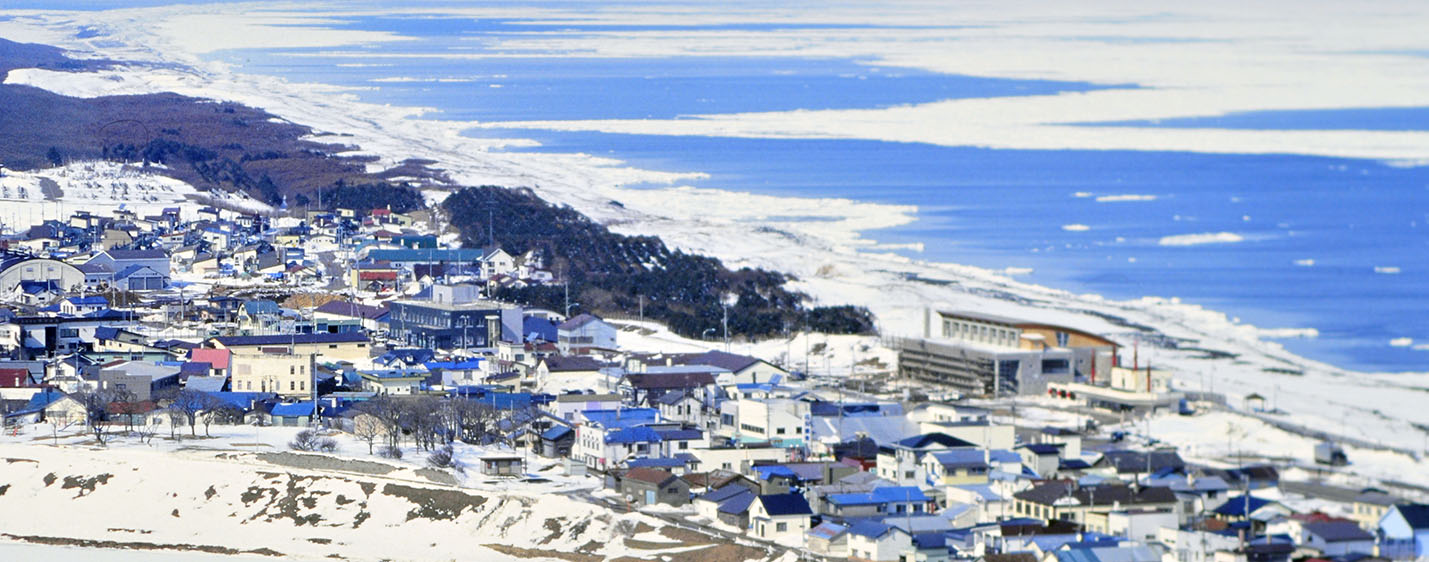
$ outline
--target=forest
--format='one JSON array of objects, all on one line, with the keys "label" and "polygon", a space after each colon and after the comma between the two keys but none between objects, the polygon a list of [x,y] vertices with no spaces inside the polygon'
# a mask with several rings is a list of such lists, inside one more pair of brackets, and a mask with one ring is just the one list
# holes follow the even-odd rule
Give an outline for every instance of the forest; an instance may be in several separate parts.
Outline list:
[{"label": "forest", "polygon": [[[571,311],[630,316],[643,313],[644,317],[667,324],[674,332],[690,337],[721,337],[726,303],[730,336],[767,337],[804,329],[835,333],[871,333],[874,328],[871,315],[863,306],[809,307],[807,295],[787,289],[788,276],[767,270],[744,268],[732,271],[716,259],[669,249],[658,237],[618,235],[571,208],[549,204],[529,189],[486,186],[462,189],[442,204],[468,247],[484,246],[491,235],[498,246],[515,255],[534,250],[560,279],[569,284],[570,302],[580,304]],[[566,300],[565,286],[551,285],[500,290],[497,298],[562,311]]]}]

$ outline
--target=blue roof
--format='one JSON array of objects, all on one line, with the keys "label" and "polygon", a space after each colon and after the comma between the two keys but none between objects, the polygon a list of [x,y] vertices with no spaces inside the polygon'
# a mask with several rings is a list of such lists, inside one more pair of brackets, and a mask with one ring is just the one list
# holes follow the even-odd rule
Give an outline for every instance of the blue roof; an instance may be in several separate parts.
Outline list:
[{"label": "blue roof", "polygon": [[245,410],[249,409],[251,405],[254,401],[259,401],[275,397],[277,394],[264,392],[212,392],[208,394],[224,402],[230,406]]},{"label": "blue roof", "polygon": [[684,460],[672,458],[644,458],[642,459],[633,459],[626,461],[626,465],[630,468],[677,468],[687,466]]},{"label": "blue roof", "polygon": [[645,426],[634,426],[632,427],[620,428],[606,433],[604,437],[605,443],[635,443],[639,442],[656,443],[661,441],[660,435],[654,430]]},{"label": "blue roof", "polygon": [[220,376],[195,376],[189,378],[185,383],[185,389],[189,390],[205,392],[216,392],[221,391],[228,378]]},{"label": "blue roof", "polygon": [[58,400],[67,396],[63,392],[52,388],[45,388],[31,397],[25,408],[26,410],[35,409],[41,409]]},{"label": "blue roof", "polygon": [[541,439],[550,440],[557,440],[562,438],[573,431],[570,427],[558,425],[547,430],[540,435]]},{"label": "blue roof", "polygon": [[690,440],[697,440],[703,438],[703,431],[696,429],[662,429],[657,431],[663,440],[667,441]]},{"label": "blue roof", "polygon": [[249,314],[275,314],[279,313],[281,309],[276,302],[269,300],[252,300],[243,303],[243,309]]},{"label": "blue roof", "polygon": [[956,449],[932,453],[933,458],[940,464],[944,466],[963,467],[985,467],[989,465],[984,458],[984,451],[973,449]]},{"label": "blue roof", "polygon": [[109,302],[108,299],[102,296],[85,296],[83,297],[71,297],[66,300],[72,304],[79,306],[107,306]]},{"label": "blue roof", "polygon": [[482,259],[483,253],[482,249],[460,248],[453,248],[449,249],[375,249],[368,251],[367,260],[378,261],[403,262],[477,262]]},{"label": "blue roof", "polygon": [[760,495],[759,499],[765,510],[770,516],[793,515],[812,515],[812,510],[803,495],[795,493]]},{"label": "blue roof", "polygon": [[859,520],[851,524],[849,528],[849,534],[872,538],[876,538],[880,537],[894,529],[894,528],[886,524],[869,520]]},{"label": "blue roof", "polygon": [[749,490],[742,485],[727,484],[725,486],[702,495],[697,498],[702,500],[714,502],[718,504],[730,499],[741,494],[752,494]]},{"label": "blue roof", "polygon": [[781,465],[762,465],[752,467],[756,474],[758,480],[768,480],[773,477],[777,476],[797,479],[798,475],[791,468]]},{"label": "blue roof", "polygon": [[526,341],[531,341],[540,340],[548,342],[556,342],[558,338],[558,332],[557,325],[547,318],[532,316],[523,317],[523,325],[522,332],[526,337]]},{"label": "blue roof", "polygon": [[605,427],[626,427],[654,423],[658,417],[658,410],[653,408],[624,408],[620,409],[585,410],[581,413],[587,420]]},{"label": "blue roof", "polygon": [[490,405],[498,409],[509,410],[529,407],[532,403],[532,395],[529,393],[518,393],[490,392],[475,397],[471,399],[477,402]]},{"label": "blue roof", "polygon": [[337,343],[365,343],[369,341],[366,335],[356,332],[341,333],[288,334],[243,336],[229,336],[213,338],[226,347],[238,346],[302,344]]},{"label": "blue roof", "polygon": [[1248,502],[1245,495],[1241,495],[1229,499],[1213,511],[1217,514],[1232,516],[1246,516],[1248,512],[1252,513],[1264,506],[1272,503],[1271,501],[1253,496],[1248,496]]},{"label": "blue roof", "polygon": [[746,512],[757,496],[743,487],[739,487],[743,493],[738,493],[719,504],[718,511],[724,513],[738,514]]},{"label": "blue roof", "polygon": [[442,369],[455,370],[467,370],[480,369],[484,359],[480,358],[471,358],[458,361],[428,361],[423,364],[428,370],[438,370]]},{"label": "blue roof", "polygon": [[314,402],[308,402],[286,403],[274,405],[270,413],[272,416],[281,417],[300,417],[311,416],[314,412]]},{"label": "blue roof", "polygon": [[843,506],[866,505],[875,505],[896,502],[925,502],[930,499],[918,488],[910,486],[904,487],[894,486],[878,487],[869,492],[861,493],[830,494],[827,500],[831,503]]}]

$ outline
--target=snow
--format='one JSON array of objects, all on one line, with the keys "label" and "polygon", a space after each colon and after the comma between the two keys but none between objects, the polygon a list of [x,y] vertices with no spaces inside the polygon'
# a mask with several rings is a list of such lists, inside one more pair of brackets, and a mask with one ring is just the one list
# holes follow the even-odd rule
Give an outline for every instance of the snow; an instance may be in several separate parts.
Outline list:
[{"label": "snow", "polygon": [[1246,239],[1241,235],[1229,232],[1220,232],[1216,233],[1205,233],[1163,236],[1157,243],[1162,246],[1191,246],[1207,244],[1218,244],[1242,242]]},{"label": "snow", "polygon": [[[87,75],[38,71],[12,72],[9,80],[76,95],[173,91],[249,104],[344,139],[381,158],[372,167],[392,166],[410,157],[435,159],[459,184],[528,186],[553,203],[570,205],[619,232],[659,236],[674,248],[711,254],[733,267],[762,267],[792,274],[814,304],[865,304],[877,315],[881,333],[891,337],[919,335],[926,306],[965,308],[1065,325],[1105,335],[1128,346],[1142,334],[1133,325],[1152,326],[1177,347],[1140,346],[1142,357],[1176,373],[1177,387],[1221,391],[1233,402],[1251,393],[1280,392],[1279,407],[1298,424],[1417,450],[1426,434],[1412,424],[1429,424],[1417,389],[1429,386],[1429,373],[1356,373],[1293,355],[1259,329],[1202,306],[1154,296],[1118,301],[1018,282],[1007,272],[923,261],[888,253],[864,233],[910,222],[915,208],[853,201],[764,196],[679,185],[699,172],[654,172],[586,154],[493,153],[493,149],[530,141],[461,136],[477,123],[421,120],[425,109],[360,103],[341,88],[237,74],[223,64],[202,61],[192,44],[203,19],[253,27],[305,18],[310,28],[332,15],[295,11],[251,17],[232,5],[27,16],[0,22],[0,35],[57,44],[81,54],[173,66],[113,69]],[[867,110],[801,111],[659,120],[548,123],[549,128],[746,136],[869,138],[994,147],[1299,153],[1414,161],[1429,160],[1429,135],[1423,132],[1174,130],[1075,126],[1068,121],[1149,119],[1267,109],[1419,106],[1429,80],[1414,58],[1374,52],[1424,45],[1422,4],[1320,5],[1289,11],[1270,6],[1129,5],[1094,8],[1043,2],[1020,8],[1039,17],[1012,18],[1004,5],[890,5],[875,15],[835,7],[818,12],[820,22],[949,22],[969,27],[879,31],[850,42],[843,31],[593,33],[567,39],[509,36],[498,47],[535,53],[574,50],[590,56],[657,56],[687,53],[848,57],[888,65],[985,76],[1064,79],[1143,86],[1077,94],[965,100]],[[732,344],[732,351],[753,353],[834,375],[871,355],[892,359],[876,338],[795,334],[787,339]],[[590,10],[579,18],[609,23],[699,23],[810,20],[796,8],[735,5],[709,9]],[[560,8],[447,7],[441,10],[479,17],[572,18]],[[620,343],[695,350],[719,346],[656,333],[623,337]],[[337,49],[387,38],[329,34],[320,39]],[[1138,40],[1170,37],[1191,40],[1168,44],[1151,41],[1130,50],[1095,36]],[[271,38],[257,32],[250,36],[224,35],[225,46],[262,45]],[[73,37],[79,25],[103,26],[102,41]],[[363,51],[361,64],[400,64],[403,59]],[[183,15],[192,28],[151,24]],[[667,186],[629,190],[633,182]],[[1136,18],[1166,12],[1184,17]],[[452,57],[487,56],[453,51]]]},{"label": "snow", "polygon": [[[184,219],[197,219],[197,209],[201,207],[199,191],[189,184],[160,174],[161,166],[153,165],[149,168],[104,161],[81,161],[31,172],[7,170],[0,177],[0,221],[12,228],[20,228],[50,219],[65,219],[74,211],[83,210],[106,215],[121,207],[134,211],[141,216],[160,213],[164,207],[178,207]],[[57,188],[60,195],[46,192]]]}]

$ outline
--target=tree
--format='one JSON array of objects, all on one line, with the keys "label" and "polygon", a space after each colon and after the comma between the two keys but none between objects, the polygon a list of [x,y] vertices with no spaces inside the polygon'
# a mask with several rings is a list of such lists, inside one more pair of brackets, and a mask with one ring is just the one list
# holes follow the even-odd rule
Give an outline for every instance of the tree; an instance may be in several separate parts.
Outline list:
[{"label": "tree", "polygon": [[231,425],[241,423],[243,419],[244,414],[242,410],[230,404],[217,401],[217,404],[204,410],[200,416],[200,418],[205,427],[206,438],[209,434],[209,426],[214,423]]},{"label": "tree", "polygon": [[196,437],[196,426],[199,420],[199,415],[204,411],[221,407],[223,402],[210,394],[194,390],[185,389],[170,393],[168,397],[170,401],[169,408],[180,415],[182,421],[187,423],[191,430],[191,436]]},{"label": "tree", "polygon": [[54,166],[61,166],[64,162],[63,156],[57,147],[51,146],[47,152],[46,155],[47,160]]},{"label": "tree", "polygon": [[382,424],[375,416],[365,413],[361,413],[353,418],[353,435],[366,442],[369,446],[369,455],[374,454],[374,444],[377,438],[381,436],[385,433],[385,429]]},{"label": "tree", "polygon": [[100,446],[106,445],[109,417],[111,413],[110,407],[114,404],[132,401],[134,397],[130,391],[109,388],[92,390],[75,393],[70,395],[74,399],[85,409],[85,426],[94,436]]}]

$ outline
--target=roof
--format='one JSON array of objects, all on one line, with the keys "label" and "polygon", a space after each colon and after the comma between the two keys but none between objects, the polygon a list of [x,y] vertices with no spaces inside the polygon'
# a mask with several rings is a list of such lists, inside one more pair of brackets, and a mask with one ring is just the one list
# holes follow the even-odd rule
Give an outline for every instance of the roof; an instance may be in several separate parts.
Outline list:
[{"label": "roof", "polygon": [[830,540],[848,531],[848,527],[830,522],[824,522],[808,531],[806,534],[812,537]]},{"label": "roof", "polygon": [[803,495],[794,493],[761,495],[757,498],[763,506],[765,511],[771,516],[796,515],[812,515],[812,510]]},{"label": "roof", "polygon": [[672,358],[674,363],[689,365],[705,365],[717,367],[733,372],[737,372],[762,361],[758,358],[714,350],[703,353],[678,355]]},{"label": "roof", "polygon": [[984,459],[985,451],[976,449],[954,449],[956,450],[939,451],[930,454],[937,462],[945,467],[965,468],[988,467],[989,463]]},{"label": "roof", "polygon": [[1014,494],[1015,498],[1044,505],[1051,505],[1061,499],[1069,497],[1076,499],[1081,505],[1108,505],[1119,504],[1127,506],[1146,504],[1172,503],[1176,501],[1175,494],[1169,488],[1156,486],[1135,488],[1121,484],[1105,484],[1093,486],[1077,486],[1065,481],[1051,481]]},{"label": "roof", "polygon": [[116,260],[149,259],[166,259],[169,257],[167,253],[160,249],[151,249],[149,250],[108,250],[103,253]]},{"label": "roof", "polygon": [[557,329],[561,331],[567,331],[576,330],[595,322],[603,322],[600,318],[588,313],[583,313],[558,325]]},{"label": "roof", "polygon": [[641,467],[637,467],[627,471],[622,479],[640,481],[659,486],[663,486],[668,482],[677,478],[675,475],[667,471],[655,468]]},{"label": "roof", "polygon": [[604,437],[605,443],[626,443],[649,442],[660,442],[662,437],[654,430],[645,426],[635,426],[614,430],[606,433]]},{"label": "roof", "polygon": [[658,410],[651,408],[619,408],[604,410],[585,410],[580,413],[588,422],[606,427],[625,427],[654,423],[658,417]]},{"label": "roof", "polygon": [[190,350],[190,361],[208,363],[215,369],[228,369],[231,356],[231,351],[226,349],[194,348]]},{"label": "roof", "polygon": [[752,494],[747,487],[739,485],[730,484],[699,496],[695,499],[700,500],[713,502],[718,504],[730,499],[741,494]]},{"label": "roof", "polygon": [[976,447],[976,444],[947,434],[934,432],[910,437],[897,441],[896,445],[906,448],[915,449],[943,448],[964,447]]},{"label": "roof", "polygon": [[1256,497],[1252,495],[1240,495],[1228,499],[1213,511],[1218,515],[1238,516],[1245,516],[1249,513],[1253,513],[1261,508],[1274,502],[1270,500]]},{"label": "roof", "polygon": [[740,486],[736,486],[743,492],[735,495],[727,499],[719,504],[718,511],[724,513],[738,514],[746,512],[758,496]]},{"label": "roof", "polygon": [[330,301],[315,309],[316,312],[352,317],[357,317],[369,320],[377,319],[388,312],[385,308],[365,305],[356,303],[335,300]]},{"label": "roof", "polygon": [[23,368],[0,368],[0,387],[15,388],[19,387],[30,386],[30,370]]},{"label": "roof", "polygon": [[369,341],[366,335],[359,333],[343,333],[289,334],[273,335],[216,337],[211,339],[226,347],[301,344],[344,343],[365,343]]},{"label": "roof", "polygon": [[626,466],[630,468],[678,468],[687,466],[687,461],[682,459],[674,458],[639,458],[626,461]]},{"label": "roof", "polygon": [[1301,524],[1305,533],[1318,536],[1327,542],[1366,541],[1373,541],[1375,536],[1360,528],[1355,522],[1315,522]]},{"label": "roof", "polygon": [[274,417],[290,417],[311,416],[314,412],[314,402],[304,402],[277,404],[272,409],[270,413]]},{"label": "roof", "polygon": [[216,392],[221,391],[227,380],[226,376],[190,376],[184,384],[184,389],[189,390],[207,392]]},{"label": "roof", "polygon": [[1414,504],[1399,504],[1394,507],[1404,518],[1411,528],[1418,530],[1429,529],[1429,504]]},{"label": "roof", "polygon": [[1176,451],[1158,451],[1146,452],[1123,450],[1106,451],[1097,464],[1101,466],[1113,466],[1118,473],[1131,473],[1152,472],[1169,467],[1184,471],[1185,464]]},{"label": "roof", "polygon": [[558,440],[574,432],[571,427],[557,425],[548,429],[541,434],[540,438],[544,440]]},{"label": "roof", "polygon": [[892,531],[905,532],[889,525],[879,522],[868,520],[859,520],[851,524],[848,531],[851,535],[856,535],[871,538],[879,538]]},{"label": "roof", "polygon": [[597,371],[605,366],[594,358],[583,356],[551,356],[543,359],[548,370],[552,372],[591,371]]},{"label": "roof", "polygon": [[634,388],[643,389],[695,388],[715,384],[715,378],[710,373],[704,372],[696,373],[681,373],[659,374],[643,373],[626,375],[626,378]]},{"label": "roof", "polygon": [[925,502],[930,500],[919,488],[911,486],[883,486],[866,493],[832,494],[828,496],[828,501],[835,504],[848,506],[855,505],[873,505],[897,502]]}]

